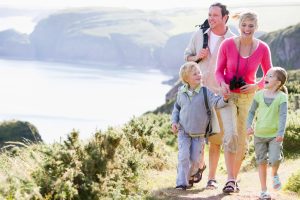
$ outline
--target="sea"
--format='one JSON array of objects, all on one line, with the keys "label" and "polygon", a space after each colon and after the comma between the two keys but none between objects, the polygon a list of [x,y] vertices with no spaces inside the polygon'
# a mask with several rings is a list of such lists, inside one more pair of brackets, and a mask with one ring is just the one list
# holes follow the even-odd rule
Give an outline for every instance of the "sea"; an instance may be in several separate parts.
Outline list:
[{"label": "sea", "polygon": [[137,69],[131,66],[116,67],[111,65],[102,64],[96,65],[72,64],[49,62],[14,60],[8,60],[0,59],[0,121],[16,120],[27,121],[34,125],[38,130],[43,140],[47,143],[61,142],[66,139],[67,135],[74,130],[78,131],[81,139],[84,140],[90,138],[97,130],[105,131],[108,127],[121,126],[134,117],[140,116],[144,113],[152,110],[165,103],[165,96],[171,86],[163,84],[162,82],[172,78],[155,69]]}]

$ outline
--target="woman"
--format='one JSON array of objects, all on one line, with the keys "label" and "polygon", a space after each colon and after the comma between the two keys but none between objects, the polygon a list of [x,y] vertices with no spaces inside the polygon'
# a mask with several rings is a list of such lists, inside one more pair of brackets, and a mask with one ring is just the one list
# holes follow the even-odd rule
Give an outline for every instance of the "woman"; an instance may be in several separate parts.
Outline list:
[{"label": "woman", "polygon": [[228,194],[234,192],[238,192],[239,188],[236,181],[241,165],[247,151],[246,122],[249,108],[252,102],[253,97],[256,90],[263,88],[264,84],[263,77],[260,81],[256,82],[256,74],[260,65],[264,76],[271,66],[272,68],[270,51],[267,44],[258,39],[254,38],[254,34],[257,29],[257,14],[251,11],[239,14],[239,22],[240,36],[234,37],[224,40],[220,47],[218,57],[216,73],[215,73],[217,81],[219,82],[224,95],[231,95],[229,106],[220,109],[220,113],[222,118],[224,129],[224,137],[223,142],[226,167],[228,176],[227,181],[222,192]]}]

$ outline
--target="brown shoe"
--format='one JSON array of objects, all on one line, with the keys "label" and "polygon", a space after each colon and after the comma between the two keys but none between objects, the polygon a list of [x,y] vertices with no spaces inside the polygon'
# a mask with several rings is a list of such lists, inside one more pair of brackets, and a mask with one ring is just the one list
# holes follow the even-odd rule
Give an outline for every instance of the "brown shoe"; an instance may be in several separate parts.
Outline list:
[{"label": "brown shoe", "polygon": [[204,165],[201,170],[200,167],[194,176],[193,174],[194,179],[194,183],[199,183],[201,181],[202,177],[202,175],[205,169],[206,169],[206,165]]}]

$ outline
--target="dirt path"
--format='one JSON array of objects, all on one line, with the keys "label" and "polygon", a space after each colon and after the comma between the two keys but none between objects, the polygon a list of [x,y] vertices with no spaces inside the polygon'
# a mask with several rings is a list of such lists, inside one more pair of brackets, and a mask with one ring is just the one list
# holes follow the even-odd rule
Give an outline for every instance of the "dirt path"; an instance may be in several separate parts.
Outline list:
[{"label": "dirt path", "polygon": [[[224,174],[220,175],[217,179],[219,183],[219,188],[215,190],[207,190],[205,189],[207,178],[207,170],[204,172],[203,179],[200,183],[196,184],[193,188],[185,191],[181,191],[174,189],[175,184],[176,172],[175,170],[169,170],[171,171],[155,172],[151,173],[149,177],[152,181],[148,185],[152,187],[153,191],[151,195],[156,199],[191,200],[189,199],[210,200],[257,200],[259,196],[260,190],[260,184],[257,170],[252,170],[246,173],[241,173],[239,185],[241,190],[239,193],[235,193],[230,195],[223,195],[222,191],[222,187],[224,186],[226,177]],[[300,163],[300,159],[292,161],[287,161],[282,164],[279,171],[279,174],[283,184],[287,181],[288,177],[294,172],[299,169]],[[273,199],[280,200],[293,200],[300,199],[296,194],[283,191],[276,192],[271,189],[272,188],[270,176],[270,169],[268,172],[268,187]]]}]

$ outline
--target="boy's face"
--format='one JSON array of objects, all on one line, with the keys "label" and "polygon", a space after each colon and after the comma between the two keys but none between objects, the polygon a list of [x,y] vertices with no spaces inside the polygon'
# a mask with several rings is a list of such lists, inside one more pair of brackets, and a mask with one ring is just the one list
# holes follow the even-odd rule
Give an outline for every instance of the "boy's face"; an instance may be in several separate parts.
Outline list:
[{"label": "boy's face", "polygon": [[201,71],[197,68],[193,68],[193,70],[192,71],[188,73],[186,80],[188,83],[190,87],[194,87],[198,86],[201,82],[201,75],[202,77]]},{"label": "boy's face", "polygon": [[280,85],[281,83],[277,78],[274,70],[270,69],[267,73],[265,77],[265,86],[263,86],[267,89],[277,89]]}]

